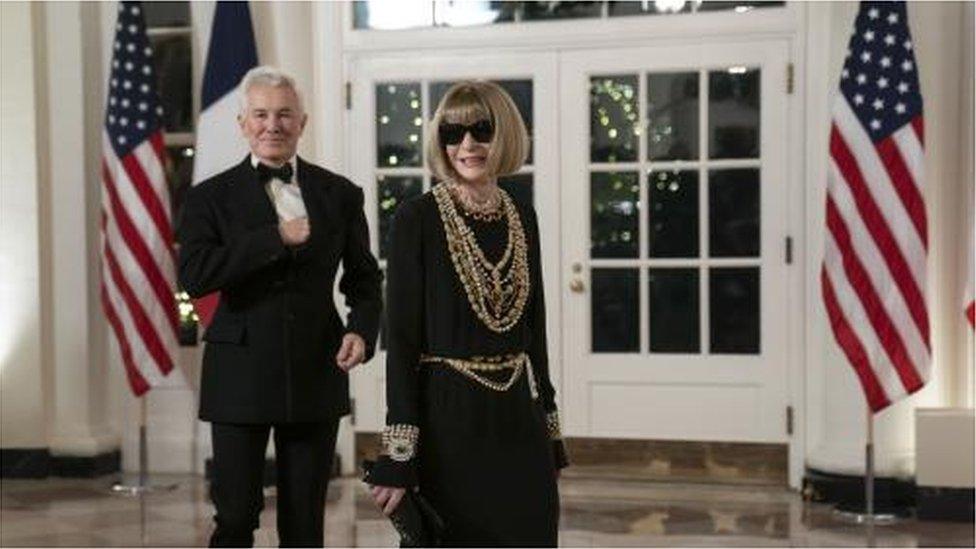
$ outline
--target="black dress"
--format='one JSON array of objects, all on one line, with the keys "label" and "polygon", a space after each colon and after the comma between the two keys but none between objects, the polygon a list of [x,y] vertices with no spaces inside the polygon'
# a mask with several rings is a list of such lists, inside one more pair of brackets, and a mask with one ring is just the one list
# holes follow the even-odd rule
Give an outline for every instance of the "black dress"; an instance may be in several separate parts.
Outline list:
[{"label": "black dress", "polygon": [[[568,464],[558,432],[554,389],[549,378],[538,226],[532,207],[518,206],[528,249],[530,289],[524,312],[516,325],[503,334],[492,331],[474,313],[448,251],[445,231],[434,195],[430,192],[401,204],[394,219],[388,256],[387,315],[387,431],[406,426],[419,426],[418,445],[412,458],[381,456],[371,477],[377,485],[418,487],[446,521],[445,544],[451,546],[556,546],[559,512],[556,471]],[[530,365],[509,389],[502,391],[491,389],[444,364],[421,362],[421,355],[464,359],[522,353],[528,354]],[[506,220],[480,221],[464,216],[489,261],[497,261],[507,245],[508,229]]]}]

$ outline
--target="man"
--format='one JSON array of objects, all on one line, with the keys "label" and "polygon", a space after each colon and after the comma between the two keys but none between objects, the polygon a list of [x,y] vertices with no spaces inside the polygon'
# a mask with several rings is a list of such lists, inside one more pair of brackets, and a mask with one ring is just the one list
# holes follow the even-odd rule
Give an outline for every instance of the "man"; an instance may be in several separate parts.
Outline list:
[{"label": "man", "polygon": [[[339,418],[350,411],[347,371],[372,356],[381,310],[381,273],[370,249],[361,190],[346,179],[295,156],[307,120],[294,79],[274,68],[257,66],[242,79],[243,104],[238,119],[252,153],[238,165],[196,186],[187,194],[179,230],[179,278],[184,289],[194,298],[219,290],[221,302],[206,333],[201,385],[200,418],[212,423],[213,461],[213,496],[216,507],[216,528],[210,546],[251,546],[263,504],[262,474],[269,433],[274,432],[277,474],[277,526],[281,546],[322,546],[325,496],[334,453]],[[334,278],[341,260],[344,272],[339,286],[351,311],[344,327],[333,301]]]}]

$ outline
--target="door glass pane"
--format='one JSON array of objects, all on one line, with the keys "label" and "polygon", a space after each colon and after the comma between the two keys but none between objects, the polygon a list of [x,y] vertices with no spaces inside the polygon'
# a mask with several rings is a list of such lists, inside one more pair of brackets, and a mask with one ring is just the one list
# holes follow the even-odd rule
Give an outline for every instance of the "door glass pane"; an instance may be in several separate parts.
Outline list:
[{"label": "door glass pane", "polygon": [[616,162],[637,161],[640,126],[637,93],[638,81],[636,74],[623,76],[600,76],[591,78],[590,87],[590,152],[591,162]]},{"label": "door glass pane", "polygon": [[700,349],[699,294],[699,270],[695,268],[651,268],[649,273],[650,352],[673,353],[697,353]]},{"label": "door glass pane", "polygon": [[754,168],[748,169],[736,169],[714,170],[709,172],[709,250],[711,257],[758,257],[760,250],[760,199],[759,170]]},{"label": "door glass pane", "polygon": [[601,16],[602,8],[602,2],[596,1],[548,1],[542,2],[529,1],[521,2],[523,10],[523,19],[527,21],[581,18],[597,18]]},{"label": "door glass pane", "polygon": [[596,268],[591,271],[592,286],[591,301],[592,351],[596,353],[601,352],[639,352],[639,278],[637,269],[618,269]]},{"label": "door glass pane", "polygon": [[744,67],[731,67],[726,70],[709,72],[709,107],[708,116],[710,157],[718,159],[723,158],[758,158],[760,154],[760,69],[748,69]]},{"label": "door glass pane", "polygon": [[180,146],[171,146],[166,148],[164,167],[166,178],[169,184],[172,218],[179,219],[182,205],[186,194],[192,186],[194,158],[195,151],[194,147]]},{"label": "door glass pane", "polygon": [[695,72],[648,74],[647,98],[648,130],[647,155],[649,160],[693,160],[699,158],[699,75]]},{"label": "door glass pane", "polygon": [[692,1],[686,2],[668,2],[646,1],[637,1],[629,0],[619,1],[611,0],[609,3],[609,14],[611,17],[618,16],[641,15],[651,15],[685,13],[691,13],[696,2]]},{"label": "door glass pane", "polygon": [[[191,34],[188,32],[184,34],[160,35],[151,36],[150,41],[153,52],[153,69],[158,87],[160,100],[163,111],[164,128],[166,132],[193,132],[193,117],[191,67]],[[145,109],[145,105],[140,105],[139,110]]]},{"label": "door glass pane", "polygon": [[419,83],[384,83],[376,86],[376,108],[377,164],[381,167],[418,167],[422,165],[423,129],[421,87]]},{"label": "door glass pane", "polygon": [[[533,81],[528,79],[521,80],[497,80],[493,81],[505,90],[512,98],[525,124],[530,140],[530,149],[526,164],[530,166],[533,162],[533,153],[531,145],[534,136],[533,89]],[[437,81],[430,83],[429,91],[430,97],[430,108],[427,118],[432,119],[435,111],[445,93],[457,81]]]},{"label": "door glass pane", "polygon": [[648,230],[649,256],[658,258],[699,257],[698,171],[657,171],[648,173]]},{"label": "door glass pane", "polygon": [[513,21],[517,3],[511,2],[476,0],[455,1],[451,0],[434,0],[434,24],[439,26],[460,27],[482,25]]},{"label": "door glass pane", "polygon": [[499,178],[498,185],[503,189],[508,192],[515,202],[527,206],[532,207],[534,203],[533,200],[533,174],[530,173],[526,174],[516,174]]},{"label": "door glass pane", "polygon": [[378,193],[378,211],[380,245],[379,250],[380,258],[385,258],[389,241],[391,224],[397,207],[410,197],[422,194],[423,190],[423,178],[419,176],[408,177],[394,176],[385,176],[381,175],[377,177]]},{"label": "door glass pane", "polygon": [[188,1],[154,1],[141,3],[147,28],[174,27],[188,27],[191,25],[190,16],[190,6]]},{"label": "door glass pane", "polygon": [[353,2],[353,28],[360,29],[393,30],[432,26],[434,21],[434,9],[433,2],[426,0],[371,0]]},{"label": "door glass pane", "polygon": [[737,13],[744,13],[757,8],[779,8],[784,6],[786,2],[780,1],[756,0],[734,0],[730,1],[720,0],[706,0],[698,6],[697,11],[720,11],[733,10]]},{"label": "door glass pane", "polygon": [[743,268],[714,268],[710,270],[710,353],[756,354],[760,352],[760,274],[758,266]]},{"label": "door glass pane", "polygon": [[638,258],[639,201],[638,172],[591,172],[591,220],[590,242],[591,258]]}]

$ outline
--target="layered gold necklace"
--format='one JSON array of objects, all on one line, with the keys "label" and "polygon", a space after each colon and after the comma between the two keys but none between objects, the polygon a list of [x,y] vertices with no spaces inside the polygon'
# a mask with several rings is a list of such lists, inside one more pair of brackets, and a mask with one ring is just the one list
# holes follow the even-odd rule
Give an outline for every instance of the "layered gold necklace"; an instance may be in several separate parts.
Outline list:
[{"label": "layered gold necklace", "polygon": [[432,190],[445,231],[449,254],[473,311],[488,328],[497,333],[507,332],[519,322],[527,303],[530,287],[526,237],[514,202],[504,190],[499,189],[500,207],[507,222],[508,236],[506,248],[498,262],[492,262],[486,257],[473,232],[458,209],[447,184],[438,184]]},{"label": "layered gold necklace", "polygon": [[481,221],[492,222],[500,220],[504,213],[502,206],[501,189],[496,188],[496,192],[492,193],[486,200],[478,201],[462,191],[456,184],[450,184],[449,189],[462,207],[463,213],[474,219]]}]

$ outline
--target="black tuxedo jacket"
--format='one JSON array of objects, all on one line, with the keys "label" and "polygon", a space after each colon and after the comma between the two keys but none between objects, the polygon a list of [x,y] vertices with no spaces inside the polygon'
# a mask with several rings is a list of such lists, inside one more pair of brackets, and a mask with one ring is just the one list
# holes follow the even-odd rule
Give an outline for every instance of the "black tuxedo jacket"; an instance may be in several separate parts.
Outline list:
[{"label": "black tuxedo jacket", "polygon": [[[337,368],[335,356],[345,332],[356,332],[367,344],[367,360],[373,353],[381,310],[381,273],[370,249],[362,190],[344,178],[298,158],[297,176],[310,223],[310,239],[298,249],[286,247],[279,236],[277,214],[248,157],[240,164],[197,185],[187,193],[179,225],[179,280],[184,290],[193,297],[221,291],[220,304],[203,339],[207,342],[203,360],[199,416],[206,421],[230,423],[270,423],[320,421],[349,413],[348,375]],[[340,261],[344,270],[339,286],[351,311],[344,327],[334,303],[334,281]]]}]

